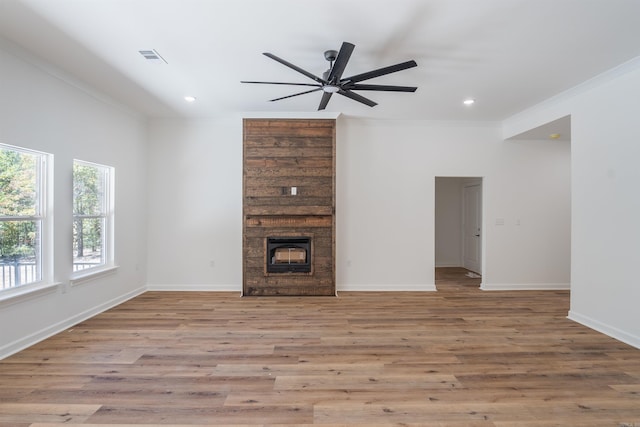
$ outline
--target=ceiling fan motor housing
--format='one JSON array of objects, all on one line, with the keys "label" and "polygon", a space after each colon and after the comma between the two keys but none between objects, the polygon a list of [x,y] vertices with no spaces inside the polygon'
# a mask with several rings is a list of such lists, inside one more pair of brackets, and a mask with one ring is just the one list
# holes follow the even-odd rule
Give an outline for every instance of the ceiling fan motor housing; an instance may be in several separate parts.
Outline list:
[{"label": "ceiling fan motor housing", "polygon": [[334,62],[338,55],[338,51],[334,50],[328,50],[324,52],[324,56],[326,60],[330,62]]}]

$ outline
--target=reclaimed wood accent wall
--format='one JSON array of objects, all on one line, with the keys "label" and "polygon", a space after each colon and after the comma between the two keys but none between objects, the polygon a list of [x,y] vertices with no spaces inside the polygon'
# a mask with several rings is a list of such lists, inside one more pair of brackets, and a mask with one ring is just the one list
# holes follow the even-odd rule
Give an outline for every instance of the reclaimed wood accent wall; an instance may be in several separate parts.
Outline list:
[{"label": "reclaimed wood accent wall", "polygon": [[[323,119],[316,120],[286,119],[243,119],[243,295],[307,295],[312,296],[335,295],[335,141],[336,127],[335,120]],[[293,237],[300,236],[311,236],[311,272],[267,272],[266,238],[281,236]]]}]

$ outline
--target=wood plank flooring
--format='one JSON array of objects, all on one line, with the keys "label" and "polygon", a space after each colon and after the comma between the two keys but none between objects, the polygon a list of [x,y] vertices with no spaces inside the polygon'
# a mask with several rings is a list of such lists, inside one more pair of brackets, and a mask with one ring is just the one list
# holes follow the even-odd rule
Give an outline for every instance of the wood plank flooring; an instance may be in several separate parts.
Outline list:
[{"label": "wood plank flooring", "polygon": [[478,289],[479,279],[466,278],[462,269],[438,269],[437,292],[341,292],[339,297],[239,297],[238,293],[148,292],[0,362],[0,426],[48,427],[61,424],[90,426],[161,425],[216,425],[239,426],[274,425],[512,427],[588,426],[640,426],[640,351],[566,319],[569,306],[568,291],[483,292]]}]

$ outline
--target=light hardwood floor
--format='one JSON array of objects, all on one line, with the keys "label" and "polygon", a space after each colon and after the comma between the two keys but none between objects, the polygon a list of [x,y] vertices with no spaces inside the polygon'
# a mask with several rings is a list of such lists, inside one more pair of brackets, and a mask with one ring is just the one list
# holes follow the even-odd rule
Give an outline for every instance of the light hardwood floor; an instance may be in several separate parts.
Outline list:
[{"label": "light hardwood floor", "polygon": [[0,425],[45,427],[60,423],[90,425],[174,424],[193,425],[242,425],[443,426],[465,427],[640,426],[640,351],[566,319],[569,306],[568,291],[483,292],[478,289],[479,280],[466,278],[462,269],[438,270],[438,292],[340,293],[339,297],[239,297],[238,293],[149,292],[0,362]]}]

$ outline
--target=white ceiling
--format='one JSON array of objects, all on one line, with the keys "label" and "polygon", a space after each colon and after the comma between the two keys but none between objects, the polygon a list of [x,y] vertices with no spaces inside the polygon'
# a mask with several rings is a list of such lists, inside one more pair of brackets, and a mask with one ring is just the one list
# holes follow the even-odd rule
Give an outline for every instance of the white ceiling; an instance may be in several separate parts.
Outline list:
[{"label": "white ceiling", "polygon": [[[241,79],[310,83],[314,81],[260,54],[268,51],[319,76],[329,66],[322,54],[327,49],[339,49],[344,40],[356,45],[344,77],[412,59],[417,61],[419,67],[370,80],[365,83],[419,86],[417,93],[361,93],[379,103],[374,109],[335,94],[326,111],[362,117],[443,120],[501,120],[640,55],[640,0],[327,0],[319,1],[299,0],[0,0],[0,35],[35,54],[110,97],[146,115],[158,117],[212,117],[255,112],[314,112],[318,107],[321,91],[276,102],[266,100],[302,91],[300,87],[240,84]],[[137,51],[155,48],[169,64],[151,65]],[[461,101],[469,96],[478,100],[473,107],[464,107]],[[190,105],[182,99],[187,94],[198,98]]]}]

